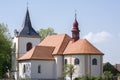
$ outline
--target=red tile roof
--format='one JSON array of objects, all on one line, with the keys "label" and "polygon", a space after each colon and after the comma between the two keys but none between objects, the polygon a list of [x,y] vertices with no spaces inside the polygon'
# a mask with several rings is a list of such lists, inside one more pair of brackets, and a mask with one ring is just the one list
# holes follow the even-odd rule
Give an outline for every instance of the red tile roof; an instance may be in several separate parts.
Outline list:
[{"label": "red tile roof", "polygon": [[58,34],[60,35],[56,35],[48,36],[37,46],[33,48],[22,56],[22,57],[19,58],[19,60],[28,60],[30,59],[35,60],[33,59],[38,60],[54,60],[54,57],[52,56],[57,55],[77,55],[75,54],[82,55],[102,55],[104,54],[95,47],[87,40],[85,39],[81,39],[74,42],[72,40],[67,34]]},{"label": "red tile roof", "polygon": [[54,51],[54,47],[42,46],[36,46],[33,48],[22,56],[23,57],[21,57],[17,60],[31,60],[29,59],[36,60],[54,60],[54,56],[53,58],[52,53]]},{"label": "red tile roof", "polygon": [[75,42],[70,41],[64,52],[64,56],[66,54],[73,54],[71,55],[76,54],[83,54],[84,55],[89,54],[98,55],[102,55],[104,54],[100,51],[89,42],[89,41],[85,39],[81,39]]},{"label": "red tile roof", "polygon": [[71,39],[67,34],[57,34],[59,35],[54,35],[46,37],[39,45],[46,46],[51,46],[55,47],[55,49],[52,54],[54,55],[58,54],[56,55],[63,54],[64,50]]}]

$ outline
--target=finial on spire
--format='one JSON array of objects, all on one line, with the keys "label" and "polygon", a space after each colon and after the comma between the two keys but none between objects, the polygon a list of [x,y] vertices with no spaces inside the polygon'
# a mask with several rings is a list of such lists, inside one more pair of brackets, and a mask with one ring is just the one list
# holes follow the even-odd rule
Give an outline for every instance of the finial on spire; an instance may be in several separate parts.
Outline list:
[{"label": "finial on spire", "polygon": [[28,0],[27,1],[27,10],[29,5],[29,4]]},{"label": "finial on spire", "polygon": [[77,16],[77,12],[76,14],[77,10],[75,10],[75,20],[73,24],[73,27],[78,27]]},{"label": "finial on spire", "polygon": [[75,10],[75,20],[77,17],[77,10]]}]

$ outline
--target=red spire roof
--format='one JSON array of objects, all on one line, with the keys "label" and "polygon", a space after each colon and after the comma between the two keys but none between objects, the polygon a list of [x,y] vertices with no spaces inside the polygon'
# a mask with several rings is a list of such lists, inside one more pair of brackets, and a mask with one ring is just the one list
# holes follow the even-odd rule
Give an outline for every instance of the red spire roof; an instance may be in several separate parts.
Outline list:
[{"label": "red spire roof", "polygon": [[80,29],[79,31],[78,23],[76,17],[76,13],[75,15],[75,20],[73,24],[73,27],[71,31],[72,31],[72,38],[74,42],[78,40],[79,39],[79,35]]},{"label": "red spire roof", "polygon": [[76,19],[76,18],[75,16],[75,20],[73,24],[73,28],[78,28],[78,23]]}]

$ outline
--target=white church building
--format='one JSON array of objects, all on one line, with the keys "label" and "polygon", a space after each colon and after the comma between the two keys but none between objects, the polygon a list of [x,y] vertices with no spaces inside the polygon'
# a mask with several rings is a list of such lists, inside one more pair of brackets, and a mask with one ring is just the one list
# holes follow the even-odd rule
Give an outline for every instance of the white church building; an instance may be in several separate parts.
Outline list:
[{"label": "white church building", "polygon": [[[72,78],[81,77],[88,74],[96,76],[102,74],[103,70],[102,68],[104,67],[102,66],[103,60],[103,53],[100,51],[94,46],[86,39],[80,39],[80,34],[79,36],[80,31],[78,26],[78,22],[77,21],[75,16],[75,18],[71,32],[72,32],[72,36],[70,38],[70,36],[66,34],[62,34],[47,36],[44,40],[40,42],[40,38],[38,33],[34,30],[31,23],[28,8],[27,10],[24,23],[23,25],[23,29],[20,31],[15,30],[15,34],[13,44],[14,42],[15,56],[13,57],[16,63],[13,63],[14,67],[14,72],[13,74],[16,80],[20,78],[27,78],[32,80],[45,79],[51,79],[51,80],[55,79],[59,79],[61,80],[63,77],[62,72],[63,74],[63,71],[64,65],[69,64],[70,64],[74,65],[75,69],[75,71]],[[64,77],[68,79],[69,79],[69,76]]]}]

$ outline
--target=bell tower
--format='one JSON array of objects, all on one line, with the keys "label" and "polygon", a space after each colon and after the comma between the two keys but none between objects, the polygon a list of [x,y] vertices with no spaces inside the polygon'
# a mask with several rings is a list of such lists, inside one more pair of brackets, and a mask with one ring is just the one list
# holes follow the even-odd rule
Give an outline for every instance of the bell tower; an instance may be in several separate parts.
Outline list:
[{"label": "bell tower", "polygon": [[17,59],[23,55],[33,47],[39,44],[40,42],[40,37],[38,33],[36,32],[32,26],[31,22],[28,8],[27,8],[25,17],[24,22],[22,26],[22,29],[20,31],[16,30],[14,30],[14,34],[13,45],[14,51],[12,57],[12,63],[13,75],[15,79],[18,79],[19,78],[18,74],[19,74],[18,66],[18,62]]},{"label": "bell tower", "polygon": [[22,56],[24,53],[28,51],[33,47],[38,44],[39,44],[40,40],[40,36],[39,35],[34,29],[32,26],[32,24],[30,18],[28,7],[26,13],[25,17],[24,22],[22,26],[23,28],[19,31],[15,30],[14,35],[15,33],[15,38],[17,38],[16,42],[17,40],[16,44],[17,44],[16,48],[17,46],[17,51],[18,57]]}]

